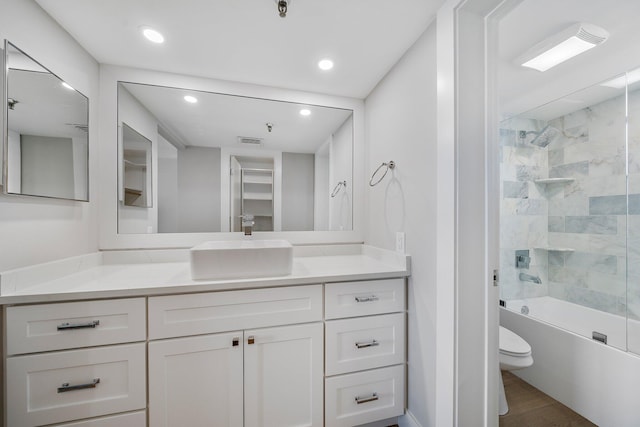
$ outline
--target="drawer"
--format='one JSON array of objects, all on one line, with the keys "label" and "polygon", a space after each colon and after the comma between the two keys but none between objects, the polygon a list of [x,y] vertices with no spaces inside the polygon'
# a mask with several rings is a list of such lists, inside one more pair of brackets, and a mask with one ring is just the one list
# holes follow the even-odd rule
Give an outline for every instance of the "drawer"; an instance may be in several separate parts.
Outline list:
[{"label": "drawer", "polygon": [[404,415],[405,371],[404,365],[390,367],[333,377],[325,379],[325,419],[327,427],[350,427],[392,417]]},{"label": "drawer", "polygon": [[146,419],[146,415],[145,411],[140,411],[138,412],[124,414],[75,422],[56,425],[56,427],[147,427]]},{"label": "drawer", "polygon": [[393,314],[327,321],[325,325],[326,336],[325,359],[326,366],[325,371],[328,376],[404,363],[405,359],[405,313],[400,313]]},{"label": "drawer", "polygon": [[322,284],[290,287],[234,291],[155,297],[149,298],[149,339],[155,339],[213,333],[252,328],[311,322],[322,320]]},{"label": "drawer", "polygon": [[403,278],[396,279],[335,283],[325,284],[325,319],[331,319],[397,312],[405,310],[405,282]]},{"label": "drawer", "polygon": [[19,354],[121,343],[144,341],[146,337],[146,307],[144,298],[107,300],[49,304],[7,307],[6,311],[7,355]]},{"label": "drawer", "polygon": [[14,427],[39,426],[142,409],[146,408],[146,352],[144,343],[31,355],[6,358],[6,377],[8,392],[6,397],[8,425]]}]

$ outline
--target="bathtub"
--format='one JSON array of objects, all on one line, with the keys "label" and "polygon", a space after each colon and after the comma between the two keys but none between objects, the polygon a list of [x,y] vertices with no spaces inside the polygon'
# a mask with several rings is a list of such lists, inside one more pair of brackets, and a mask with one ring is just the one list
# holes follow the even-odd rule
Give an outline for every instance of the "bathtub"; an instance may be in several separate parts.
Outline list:
[{"label": "bathtub", "polygon": [[[500,323],[521,336],[531,345],[534,364],[529,368],[513,372],[518,376],[601,427],[640,427],[640,405],[637,400],[640,395],[640,356],[621,350],[627,347],[626,321],[624,317],[604,313],[550,297],[540,297],[523,300],[506,301],[508,309],[500,308]],[[631,322],[629,338],[638,339],[640,330],[639,322]],[[592,339],[593,330],[607,335],[607,345]],[[529,315],[519,314],[523,304],[529,308]],[[630,340],[629,345],[637,351],[639,347]]]}]

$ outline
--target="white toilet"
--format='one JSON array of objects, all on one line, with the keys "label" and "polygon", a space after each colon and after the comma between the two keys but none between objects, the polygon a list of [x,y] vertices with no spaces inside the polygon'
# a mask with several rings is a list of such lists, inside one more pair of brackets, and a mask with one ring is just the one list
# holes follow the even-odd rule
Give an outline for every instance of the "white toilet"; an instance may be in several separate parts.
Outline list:
[{"label": "white toilet", "polygon": [[[501,326],[499,328],[499,359],[500,371],[504,370],[508,371],[530,367],[533,363],[533,359],[531,353],[531,346],[521,337],[508,329]],[[505,415],[509,410],[502,380],[502,376],[500,373],[499,377],[500,381],[499,412],[500,415]]]}]

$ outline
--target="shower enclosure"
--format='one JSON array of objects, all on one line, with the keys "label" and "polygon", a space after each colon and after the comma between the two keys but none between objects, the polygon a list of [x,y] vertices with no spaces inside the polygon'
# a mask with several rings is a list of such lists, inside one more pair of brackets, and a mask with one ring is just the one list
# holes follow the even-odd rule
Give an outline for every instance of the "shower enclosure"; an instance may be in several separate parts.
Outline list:
[{"label": "shower enclosure", "polygon": [[640,221],[640,84],[629,83],[638,72],[632,71],[502,122],[500,131],[501,181],[500,253],[501,303],[508,309],[527,315],[629,352],[640,354]]}]

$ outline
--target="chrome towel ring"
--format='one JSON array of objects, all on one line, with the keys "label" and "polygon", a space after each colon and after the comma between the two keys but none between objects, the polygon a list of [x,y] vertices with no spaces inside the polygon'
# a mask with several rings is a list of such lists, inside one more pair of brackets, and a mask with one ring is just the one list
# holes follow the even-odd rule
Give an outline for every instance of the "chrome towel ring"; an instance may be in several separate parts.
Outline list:
[{"label": "chrome towel ring", "polygon": [[336,196],[344,185],[345,190],[347,185],[346,180],[344,181],[339,181],[332,191],[331,196],[332,198]]},{"label": "chrome towel ring", "polygon": [[[394,169],[395,167],[395,163],[396,162],[392,161],[387,162],[384,162],[375,170],[370,179],[369,184],[372,187],[376,185],[382,181],[390,169]],[[373,182],[374,179],[378,173],[383,167],[386,167],[380,178]]]}]

